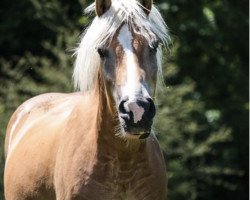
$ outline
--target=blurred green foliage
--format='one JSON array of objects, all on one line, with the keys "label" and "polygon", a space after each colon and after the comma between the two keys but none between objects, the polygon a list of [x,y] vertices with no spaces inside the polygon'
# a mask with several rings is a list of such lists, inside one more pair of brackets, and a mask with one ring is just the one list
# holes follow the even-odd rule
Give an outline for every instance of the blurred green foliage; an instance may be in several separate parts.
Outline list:
[{"label": "blurred green foliage", "polygon": [[[248,1],[218,0],[157,0],[155,3],[161,11],[170,30],[172,42],[164,53],[164,79],[166,86],[158,95],[158,115],[154,125],[166,159],[169,188],[168,196],[170,200],[209,200],[213,199],[242,200],[248,200],[249,175],[248,170],[249,158],[248,145],[248,114],[249,110],[248,95],[248,27],[249,23],[248,12]],[[81,32],[89,23],[89,18],[83,15],[83,9],[93,1],[81,0],[28,0],[24,1],[10,0],[1,0],[0,5],[0,117],[1,148],[0,173],[3,174],[4,162],[3,148],[5,132],[8,120],[19,104],[27,99],[38,94],[48,92],[69,92],[73,90],[71,78],[73,61],[72,50],[76,47]],[[0,180],[0,199],[3,199],[3,182]]]}]

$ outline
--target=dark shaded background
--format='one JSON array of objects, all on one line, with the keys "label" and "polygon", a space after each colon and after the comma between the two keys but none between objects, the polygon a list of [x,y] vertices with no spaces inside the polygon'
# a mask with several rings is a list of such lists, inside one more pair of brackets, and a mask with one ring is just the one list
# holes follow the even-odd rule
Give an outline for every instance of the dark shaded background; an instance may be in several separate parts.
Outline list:
[{"label": "dark shaded background", "polygon": [[[172,42],[164,54],[164,79],[167,86],[158,93],[158,114],[155,126],[167,162],[169,185],[169,200],[209,200],[213,199],[242,200],[248,200],[249,176],[248,169],[249,159],[248,116],[249,108],[248,97],[249,53],[248,44],[249,26],[248,1],[222,0],[154,0],[157,5],[169,26]],[[92,1],[80,0],[26,0],[22,1],[12,0],[0,0],[0,108],[1,154],[0,171],[2,176],[4,165],[3,147],[6,125],[12,113],[22,101],[41,93],[50,92],[68,92],[73,91],[71,78],[73,61],[72,50],[78,42],[80,33],[90,21],[88,17],[82,15],[83,9]],[[0,180],[0,190],[3,195],[3,184]]]}]

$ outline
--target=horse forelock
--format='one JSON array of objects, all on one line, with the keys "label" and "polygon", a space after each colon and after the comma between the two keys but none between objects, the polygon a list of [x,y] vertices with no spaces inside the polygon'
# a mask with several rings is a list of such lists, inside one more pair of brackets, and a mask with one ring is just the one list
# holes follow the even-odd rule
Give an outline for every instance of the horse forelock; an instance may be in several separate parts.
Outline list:
[{"label": "horse forelock", "polygon": [[[101,17],[95,17],[91,25],[87,28],[83,34],[80,44],[75,53],[76,57],[73,76],[75,88],[78,90],[85,92],[91,90],[97,78],[98,71],[100,66],[100,58],[97,52],[97,48],[111,41],[117,32],[121,25],[125,23],[129,25],[134,32],[138,34],[143,36],[149,44],[156,38],[152,38],[152,33],[164,44],[168,44],[170,38],[168,32],[167,26],[155,6],[153,6],[151,11],[148,17],[143,10],[140,4],[135,0],[113,0],[112,5],[108,11],[104,13]],[[159,47],[157,55],[158,75],[161,76],[161,50]],[[94,12],[95,8],[95,4],[93,4],[84,10],[88,14]]]}]

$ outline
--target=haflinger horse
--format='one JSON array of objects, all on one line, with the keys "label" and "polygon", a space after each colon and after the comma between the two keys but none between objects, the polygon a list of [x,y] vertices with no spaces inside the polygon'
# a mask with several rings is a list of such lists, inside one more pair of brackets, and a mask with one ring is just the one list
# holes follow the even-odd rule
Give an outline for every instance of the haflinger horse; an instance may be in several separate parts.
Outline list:
[{"label": "haflinger horse", "polygon": [[87,13],[95,10],[96,16],[92,23],[85,32],[76,51],[76,59],[73,77],[76,86],[81,91],[69,94],[53,93],[39,95],[25,102],[15,111],[8,124],[5,145],[6,162],[4,176],[5,200],[43,199],[70,200],[76,199],[89,200],[160,200],[166,199],[166,191],[167,187],[165,162],[157,140],[151,129],[156,110],[154,103],[155,94],[158,76],[161,72],[161,43],[167,44],[169,38],[166,25],[151,0],[138,1],[134,0],[96,0],[96,2],[87,8]]}]

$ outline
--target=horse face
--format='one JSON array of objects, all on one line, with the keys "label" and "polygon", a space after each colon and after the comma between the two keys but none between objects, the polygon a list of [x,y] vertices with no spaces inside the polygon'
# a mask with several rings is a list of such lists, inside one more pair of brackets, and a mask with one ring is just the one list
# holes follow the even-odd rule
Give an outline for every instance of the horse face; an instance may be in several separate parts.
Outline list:
[{"label": "horse face", "polygon": [[127,24],[123,24],[118,31],[116,35],[107,47],[101,47],[97,50],[101,58],[102,62],[104,76],[109,84],[114,98],[116,102],[123,135],[127,137],[138,138],[142,139],[147,137],[150,133],[153,120],[156,111],[153,99],[155,92],[157,73],[157,53],[158,41],[152,32],[152,42],[150,45],[144,37],[133,32]]}]

